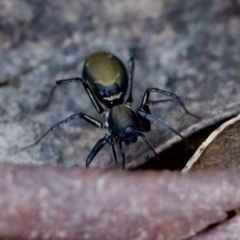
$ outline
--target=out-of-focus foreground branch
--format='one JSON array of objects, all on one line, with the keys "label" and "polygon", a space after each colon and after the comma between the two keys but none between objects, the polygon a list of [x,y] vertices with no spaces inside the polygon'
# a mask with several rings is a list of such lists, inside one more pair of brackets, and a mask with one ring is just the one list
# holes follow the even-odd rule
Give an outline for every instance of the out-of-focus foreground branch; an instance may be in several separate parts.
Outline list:
[{"label": "out-of-focus foreground branch", "polygon": [[0,165],[0,235],[1,239],[116,239],[181,239],[192,236],[201,231],[211,224],[223,221],[227,216],[227,212],[240,207],[240,184],[239,177],[240,171],[230,172],[194,172],[183,174],[176,172],[154,172],[150,171],[126,172],[117,170],[109,171],[76,168],[68,169],[60,167],[46,166],[34,166]]}]

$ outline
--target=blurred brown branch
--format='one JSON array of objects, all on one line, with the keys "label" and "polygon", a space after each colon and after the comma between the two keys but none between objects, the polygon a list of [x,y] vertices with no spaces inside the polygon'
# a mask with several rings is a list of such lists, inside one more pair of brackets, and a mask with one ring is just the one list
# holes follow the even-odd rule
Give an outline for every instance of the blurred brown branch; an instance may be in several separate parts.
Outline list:
[{"label": "blurred brown branch", "polygon": [[109,171],[76,168],[68,169],[62,167],[44,166],[20,166],[3,164],[0,169],[0,236],[3,240],[7,238],[16,239],[135,239],[139,237],[143,239],[180,239],[192,236],[197,232],[203,230],[211,224],[223,221],[227,216],[227,212],[240,207],[240,192],[239,171],[234,172],[196,172],[185,174],[177,172],[165,172],[141,171],[137,172]]}]

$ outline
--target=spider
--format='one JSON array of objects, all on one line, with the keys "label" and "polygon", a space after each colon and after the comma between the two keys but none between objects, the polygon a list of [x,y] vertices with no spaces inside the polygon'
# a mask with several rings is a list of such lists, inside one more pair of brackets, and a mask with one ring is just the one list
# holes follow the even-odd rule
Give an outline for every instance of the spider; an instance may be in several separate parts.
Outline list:
[{"label": "spider", "polygon": [[[134,68],[135,64],[133,56],[130,58],[128,64],[128,71],[119,58],[112,54],[107,52],[95,52],[86,59],[83,69],[82,77],[73,78],[58,80],[51,91],[46,106],[49,103],[56,88],[63,84],[76,81],[82,83],[94,107],[99,114],[105,113],[106,121],[103,123],[96,119],[82,112],[76,113],[54,125],[32,144],[21,149],[23,150],[35,146],[50,132],[58,128],[63,124],[80,117],[97,128],[107,129],[107,133],[95,145],[89,154],[86,160],[86,167],[88,167],[100,150],[108,143],[111,147],[112,157],[117,167],[118,163],[115,144],[119,144],[122,157],[122,167],[125,168],[125,152],[123,146],[123,142],[127,145],[137,141],[140,136],[157,157],[157,154],[142,132],[149,132],[151,129],[151,121],[164,126],[176,134],[185,141],[189,145],[186,139],[177,131],[172,127],[161,120],[151,115],[149,106],[162,101],[177,101],[187,114],[197,117],[188,111],[184,104],[178,96],[170,92],[165,91],[158,88],[150,88],[146,90],[142,98],[140,107],[135,112],[131,107],[133,99],[132,95]],[[150,95],[153,91],[170,97],[172,99],[156,101],[149,101]],[[105,105],[106,111],[102,105]]]}]

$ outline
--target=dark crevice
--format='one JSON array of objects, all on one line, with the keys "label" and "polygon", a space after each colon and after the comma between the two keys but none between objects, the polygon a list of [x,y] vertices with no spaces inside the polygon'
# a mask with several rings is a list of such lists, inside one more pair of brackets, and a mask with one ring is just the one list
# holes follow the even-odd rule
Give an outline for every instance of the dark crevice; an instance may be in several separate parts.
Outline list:
[{"label": "dark crevice", "polygon": [[225,119],[225,120],[217,123],[202,130],[195,133],[187,139],[190,143],[190,144],[194,146],[195,150],[193,151],[186,146],[185,142],[182,141],[175,144],[171,147],[158,155],[158,160],[154,159],[156,158],[151,158],[150,160],[134,169],[139,170],[139,169],[144,170],[162,170],[166,169],[171,170],[182,170],[183,168],[191,157],[192,157],[194,153],[204,140],[217,128],[224,122],[228,120]]},{"label": "dark crevice", "polygon": [[[211,224],[199,232],[194,235],[194,237],[202,236],[200,235],[202,234],[207,234],[207,232],[211,232],[209,231],[216,229],[214,228],[218,227],[223,224],[228,222],[230,219],[234,218],[237,214],[236,210],[232,210],[226,213],[227,214],[227,218],[220,222],[215,223]],[[188,237],[186,240],[189,239]],[[192,239],[191,237],[190,239]]]}]

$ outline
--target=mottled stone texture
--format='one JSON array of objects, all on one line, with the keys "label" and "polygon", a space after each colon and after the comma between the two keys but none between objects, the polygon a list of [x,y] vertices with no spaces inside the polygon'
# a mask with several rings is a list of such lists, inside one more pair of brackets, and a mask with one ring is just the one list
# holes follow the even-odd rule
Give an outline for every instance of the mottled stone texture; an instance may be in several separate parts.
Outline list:
[{"label": "mottled stone texture", "polygon": [[[138,1],[137,5],[134,1],[56,1],[23,1],[12,0],[0,2],[0,62],[1,82],[9,81],[9,85],[0,89],[0,161],[23,162],[59,162],[69,165],[79,164],[84,166],[86,157],[98,139],[104,136],[105,130],[96,129],[82,120],[75,120],[48,136],[36,147],[26,152],[10,155],[19,148],[31,143],[51,126],[74,113],[84,112],[104,122],[104,118],[96,113],[81,84],[72,83],[58,88],[49,109],[38,109],[46,100],[56,80],[69,77],[81,76],[83,62],[90,53],[102,50],[109,51],[120,57],[125,64],[132,54],[136,59],[136,67],[134,85],[134,107],[138,106],[145,89],[149,87],[159,87],[180,95],[190,110],[206,119],[226,109],[239,108],[240,93],[239,76],[240,27],[239,8],[234,0],[225,2],[219,0],[211,1],[204,0],[182,1]],[[177,104],[166,103],[151,107],[154,116],[159,117],[179,131],[183,130],[199,120],[185,114]],[[127,166],[136,166],[144,162],[153,155],[143,141],[139,140],[137,144],[132,144],[126,147]],[[145,134],[153,146],[158,148],[175,134],[164,128],[153,123],[152,132]],[[99,167],[107,167],[111,159],[110,150],[107,145],[92,164]],[[160,94],[152,95],[151,99],[160,99]]]}]

